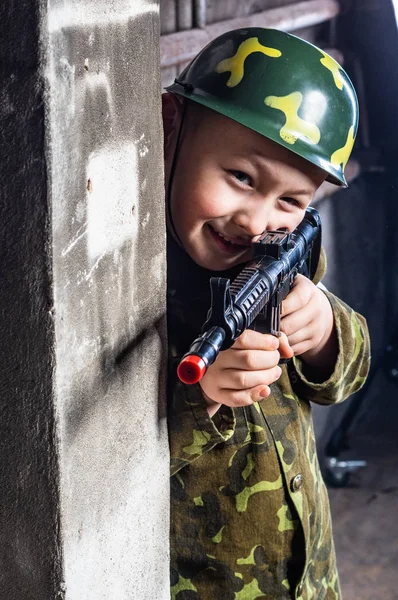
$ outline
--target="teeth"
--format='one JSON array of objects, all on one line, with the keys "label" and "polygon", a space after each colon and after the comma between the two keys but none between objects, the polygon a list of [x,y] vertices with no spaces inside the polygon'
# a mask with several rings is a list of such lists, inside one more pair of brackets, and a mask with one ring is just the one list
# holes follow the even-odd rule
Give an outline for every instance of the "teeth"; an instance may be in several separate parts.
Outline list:
[{"label": "teeth", "polygon": [[236,246],[244,247],[248,245],[244,243],[245,242],[240,243],[237,241],[228,237],[222,233],[216,230],[212,227],[213,231],[221,238],[228,243],[233,245]]},{"label": "teeth", "polygon": [[219,236],[225,240],[230,243],[232,243],[231,240],[224,235],[218,232],[217,232]]},{"label": "teeth", "polygon": [[232,242],[232,240],[220,232],[214,230],[217,235],[227,242],[231,244],[234,244],[234,242]]},{"label": "teeth", "polygon": [[221,233],[220,232],[216,232],[219,236],[227,242],[233,245],[240,246],[245,246],[245,244],[237,242],[238,241],[232,241],[232,240]]}]

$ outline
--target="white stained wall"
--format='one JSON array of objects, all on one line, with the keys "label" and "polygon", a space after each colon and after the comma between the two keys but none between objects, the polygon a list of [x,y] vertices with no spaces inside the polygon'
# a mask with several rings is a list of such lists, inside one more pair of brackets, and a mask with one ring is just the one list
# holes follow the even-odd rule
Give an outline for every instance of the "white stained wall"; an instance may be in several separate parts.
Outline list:
[{"label": "white stained wall", "polygon": [[160,600],[168,598],[168,454],[164,404],[165,318],[165,251],[162,156],[159,85],[159,19],[157,3],[133,0],[66,0],[61,3],[49,0],[43,48],[47,56],[47,155],[50,166],[50,196],[52,220],[56,368],[55,393],[59,455],[60,514],[65,600]]}]

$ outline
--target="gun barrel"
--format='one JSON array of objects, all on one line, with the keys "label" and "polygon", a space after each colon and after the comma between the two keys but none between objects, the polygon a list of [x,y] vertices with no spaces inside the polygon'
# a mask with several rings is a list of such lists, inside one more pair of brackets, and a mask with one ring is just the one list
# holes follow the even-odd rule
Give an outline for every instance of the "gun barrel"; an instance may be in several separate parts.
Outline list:
[{"label": "gun barrel", "polygon": [[184,355],[177,368],[177,374],[180,380],[186,384],[194,384],[199,382],[206,372],[208,367],[213,363],[219,352],[223,344],[225,337],[225,330],[221,327],[213,327],[197,338],[191,345],[188,353]]}]

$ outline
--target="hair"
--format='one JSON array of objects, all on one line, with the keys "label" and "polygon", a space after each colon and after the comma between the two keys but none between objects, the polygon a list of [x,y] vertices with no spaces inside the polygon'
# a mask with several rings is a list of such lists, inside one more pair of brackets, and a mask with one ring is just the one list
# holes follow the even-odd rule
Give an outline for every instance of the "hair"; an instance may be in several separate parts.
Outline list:
[{"label": "hair", "polygon": [[200,127],[204,119],[208,116],[211,111],[212,110],[198,103],[188,99],[185,100],[186,104],[185,121],[184,127],[186,127],[186,131],[191,135],[196,133],[196,132]]}]

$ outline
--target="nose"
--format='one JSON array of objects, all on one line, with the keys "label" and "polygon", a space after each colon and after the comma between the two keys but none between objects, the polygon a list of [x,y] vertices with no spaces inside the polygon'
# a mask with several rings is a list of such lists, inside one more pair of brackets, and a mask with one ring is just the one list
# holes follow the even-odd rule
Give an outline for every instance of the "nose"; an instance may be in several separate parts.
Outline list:
[{"label": "nose", "polygon": [[276,228],[274,209],[272,203],[257,200],[257,202],[247,202],[245,206],[235,217],[235,222],[241,230],[243,232],[251,238],[255,238],[262,234],[266,230],[272,230]]}]

